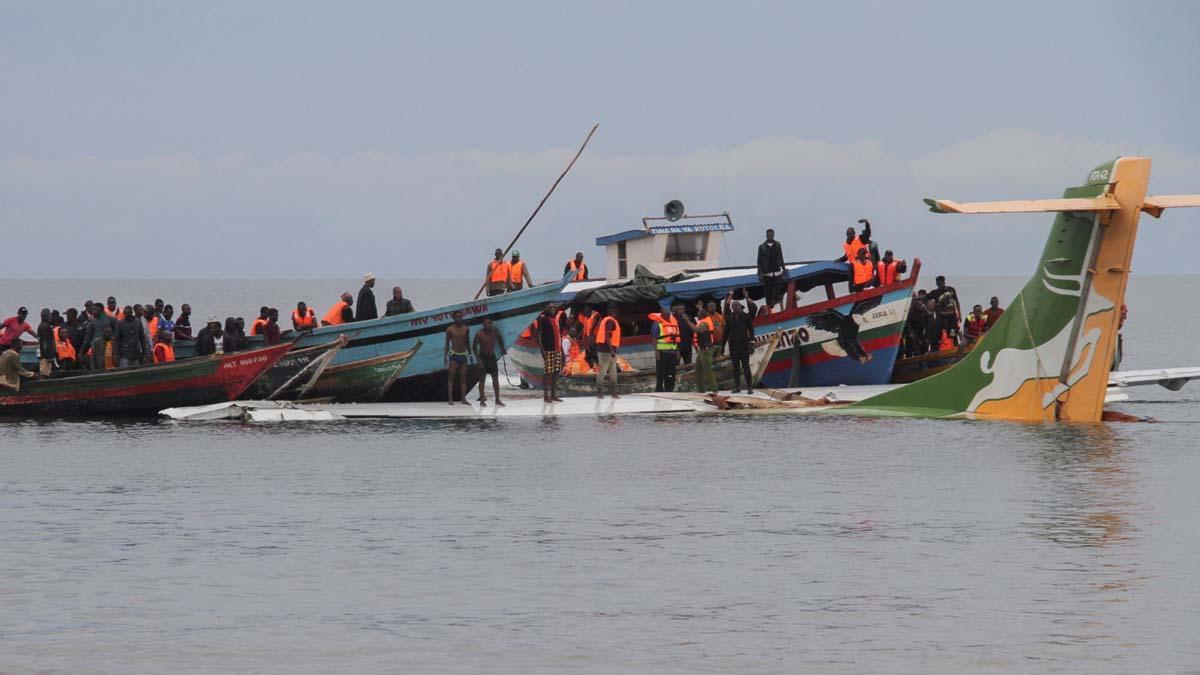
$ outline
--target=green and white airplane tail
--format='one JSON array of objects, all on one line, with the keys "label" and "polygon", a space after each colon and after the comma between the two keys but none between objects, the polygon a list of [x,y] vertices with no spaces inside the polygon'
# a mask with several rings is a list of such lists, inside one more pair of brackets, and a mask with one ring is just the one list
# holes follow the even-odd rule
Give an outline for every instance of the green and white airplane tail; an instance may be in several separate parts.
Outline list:
[{"label": "green and white airplane tail", "polygon": [[1058,420],[1087,422],[1101,419],[1140,214],[1144,211],[1157,218],[1166,207],[1200,206],[1200,195],[1146,197],[1151,160],[1143,157],[1122,157],[1091,170],[1085,185],[1066,189],[1062,199],[997,202],[960,203],[944,200],[925,200],[935,213],[982,213],[1057,212],[1036,270],[996,324],[963,359],[944,372],[842,408],[846,413],[984,418],[1030,421]]}]

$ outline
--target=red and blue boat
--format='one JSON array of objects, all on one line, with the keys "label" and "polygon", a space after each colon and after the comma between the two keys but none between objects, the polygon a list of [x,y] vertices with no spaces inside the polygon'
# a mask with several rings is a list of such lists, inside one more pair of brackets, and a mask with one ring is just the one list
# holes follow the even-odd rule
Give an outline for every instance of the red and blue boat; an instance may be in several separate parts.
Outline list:
[{"label": "red and blue boat", "polygon": [[[838,295],[836,286],[849,283],[850,267],[844,263],[825,261],[790,263],[785,267],[783,308],[754,320],[756,335],[762,337],[778,332],[781,340],[766,368],[760,384],[770,387],[794,387],[887,384],[899,351],[913,290],[919,276],[920,260],[915,260],[910,275],[891,284]],[[733,293],[747,293],[751,299],[762,299],[763,290],[754,267],[736,267],[681,274],[667,279],[643,273],[631,281],[615,284],[593,281],[569,283],[555,302],[578,309],[588,304],[600,309],[612,302],[620,306],[623,332],[621,355],[635,371],[653,371],[655,355],[648,314],[665,310],[678,301],[692,307],[697,301],[721,301]],[[526,382],[540,389],[543,381],[543,362],[536,339],[527,333],[509,350],[509,356]]]},{"label": "red and blue boat", "polygon": [[82,371],[33,380],[22,380],[19,391],[0,391],[0,414],[40,417],[153,416],[165,408],[204,405],[232,401],[291,349],[290,342],[261,349],[187,359],[168,363],[101,371]]}]

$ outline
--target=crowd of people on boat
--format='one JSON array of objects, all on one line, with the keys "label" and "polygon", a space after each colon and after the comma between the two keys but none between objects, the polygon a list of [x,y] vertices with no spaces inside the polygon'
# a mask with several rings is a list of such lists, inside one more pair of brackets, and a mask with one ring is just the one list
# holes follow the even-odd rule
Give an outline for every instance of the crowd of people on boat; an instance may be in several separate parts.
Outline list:
[{"label": "crowd of people on boat", "polygon": [[[280,310],[262,305],[257,316],[248,323],[244,318],[229,316],[222,321],[213,315],[193,333],[191,305],[183,303],[177,315],[174,306],[160,298],[145,304],[120,305],[115,297],[110,296],[103,302],[87,300],[81,308],[72,307],[65,310],[41,308],[37,326],[30,325],[28,308],[20,307],[16,314],[4,319],[0,333],[0,357],[6,377],[0,377],[0,385],[12,390],[19,382],[16,377],[48,377],[60,373],[109,370],[175,361],[176,341],[189,341],[196,356],[237,352],[251,348],[251,337],[260,336],[264,345],[278,344],[291,333],[302,333],[316,328],[378,318],[378,310],[374,294],[375,276],[367,273],[356,300],[347,292],[319,319],[303,300],[291,311],[291,329],[280,326]],[[416,311],[400,287],[394,287],[385,308],[385,317]],[[37,344],[38,368],[36,375],[20,367],[20,355],[26,335]]]},{"label": "crowd of people on boat", "polygon": [[986,309],[980,304],[975,304],[964,318],[957,290],[952,286],[947,286],[945,276],[938,276],[935,280],[935,288],[931,290],[921,289],[917,291],[911,302],[902,342],[901,356],[907,358],[933,353],[951,352],[970,347],[992,328],[1004,313],[998,297],[992,296]]},{"label": "crowd of people on boat", "polygon": [[[504,249],[497,248],[494,252],[494,257],[486,266],[483,286],[489,297],[522,290],[533,285],[532,277],[527,263],[521,259],[520,250],[512,250],[510,256],[506,261]],[[589,279],[589,271],[582,252],[576,252],[574,257],[565,263],[561,277],[570,275],[569,282],[584,281]]]}]

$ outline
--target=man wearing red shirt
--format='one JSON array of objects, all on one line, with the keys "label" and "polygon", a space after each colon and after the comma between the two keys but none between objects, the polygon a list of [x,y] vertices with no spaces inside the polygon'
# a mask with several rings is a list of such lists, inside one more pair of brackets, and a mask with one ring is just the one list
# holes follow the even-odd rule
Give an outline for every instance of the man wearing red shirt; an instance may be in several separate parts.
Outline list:
[{"label": "man wearing red shirt", "polygon": [[3,331],[0,335],[0,351],[8,348],[12,348],[19,352],[21,348],[20,338],[23,334],[27,333],[36,338],[37,336],[32,327],[26,320],[28,313],[27,307],[20,307],[16,315],[3,320]]}]

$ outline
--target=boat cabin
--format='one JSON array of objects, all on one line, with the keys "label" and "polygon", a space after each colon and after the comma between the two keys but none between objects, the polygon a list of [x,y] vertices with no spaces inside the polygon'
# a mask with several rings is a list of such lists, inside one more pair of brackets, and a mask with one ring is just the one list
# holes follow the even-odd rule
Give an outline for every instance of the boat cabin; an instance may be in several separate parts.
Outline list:
[{"label": "boat cabin", "polygon": [[669,277],[681,272],[713,269],[718,267],[725,232],[733,231],[734,227],[728,213],[708,216],[687,216],[661,224],[649,225],[649,220],[667,220],[663,218],[643,218],[643,227],[596,238],[596,245],[605,248],[605,278],[611,281],[631,279],[639,264],[658,276]]}]

